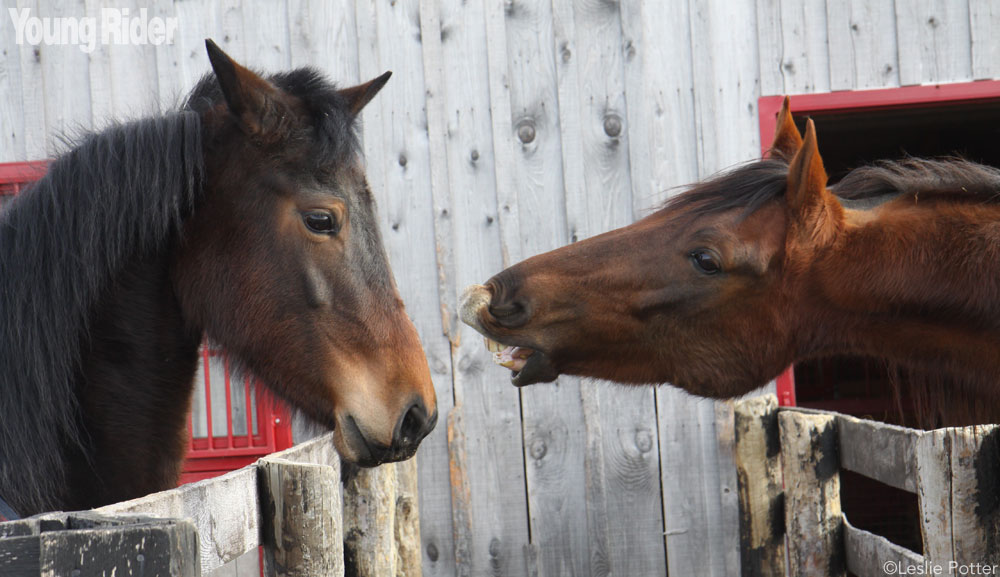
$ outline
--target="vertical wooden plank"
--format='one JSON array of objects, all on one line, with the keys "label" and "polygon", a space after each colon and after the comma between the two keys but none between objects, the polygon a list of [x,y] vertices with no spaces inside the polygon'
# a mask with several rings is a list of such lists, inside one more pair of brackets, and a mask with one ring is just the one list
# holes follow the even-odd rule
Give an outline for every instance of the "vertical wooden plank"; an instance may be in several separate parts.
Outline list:
[{"label": "vertical wooden plank", "polygon": [[770,95],[785,94],[785,86],[783,70],[784,50],[783,42],[781,0],[757,0],[757,38],[760,62],[760,78],[762,95]]},{"label": "vertical wooden plank", "polygon": [[968,2],[949,0],[895,0],[900,80],[902,85],[963,81],[972,79],[971,39]]},{"label": "vertical wooden plank", "polygon": [[265,574],[273,576],[298,576],[327,575],[342,576],[344,572],[344,537],[340,518],[341,502],[339,469],[328,465],[297,463],[278,458],[264,458],[257,464],[262,516],[262,544],[264,548]]},{"label": "vertical wooden plank", "polygon": [[[576,241],[632,222],[634,205],[629,160],[629,117],[625,100],[625,59],[635,55],[624,40],[622,17],[616,4],[604,2],[553,0],[552,7],[564,180],[569,241]],[[580,387],[593,389],[582,394],[585,427],[589,433],[599,429],[604,434],[592,438],[586,454],[588,475],[587,500],[591,509],[588,519],[603,517],[590,531],[591,546],[603,556],[591,560],[592,575],[618,574],[633,575],[662,573],[665,560],[662,511],[649,505],[660,502],[659,458],[653,390],[642,388],[626,389],[585,382]]]},{"label": "vertical wooden plank", "polygon": [[719,499],[718,513],[708,518],[709,526],[709,543],[720,544],[720,548],[716,554],[719,558],[716,564],[721,574],[734,574],[741,573],[741,568],[738,544],[740,536],[739,517],[739,485],[735,463],[735,425],[734,406],[731,401],[717,401],[713,403],[715,411],[714,420],[717,446],[713,452],[716,457],[715,468],[718,472],[718,483],[708,486]]},{"label": "vertical wooden plank", "polygon": [[774,0],[760,0],[757,4],[758,37],[760,49],[761,83],[762,94],[789,94],[823,92],[830,90],[830,60],[828,50],[826,0],[809,0],[805,2]]},{"label": "vertical wooden plank", "polygon": [[972,79],[994,79],[1000,77],[1000,37],[995,37],[993,32],[1000,29],[1000,6],[994,0],[968,0],[969,9],[972,69]]},{"label": "vertical wooden plank", "polygon": [[694,61],[693,67],[698,73],[694,75],[695,112],[699,146],[698,151],[700,177],[706,177],[722,169],[759,156],[759,140],[756,98],[760,95],[758,53],[754,48],[757,42],[755,1],[751,0],[737,0],[732,2],[693,3],[691,18]]},{"label": "vertical wooden plank", "polygon": [[464,441],[453,444],[454,422],[461,416],[454,407],[454,352],[457,342],[457,285],[455,280],[454,229],[450,216],[453,206],[446,149],[448,137],[440,4],[435,0],[411,0],[410,10],[416,9],[423,67],[413,66],[414,71],[422,70],[424,82],[425,127],[431,195],[436,272],[440,333],[432,333],[436,338],[445,337],[448,349],[435,347],[429,350],[431,370],[438,396],[440,420],[446,424],[443,444],[440,431],[433,432],[422,444],[434,447],[420,463],[421,509],[421,537],[424,554],[423,570],[426,576],[457,576],[469,574],[468,566],[463,566],[459,559],[470,549],[465,543],[472,530],[463,522],[463,500],[452,500],[452,493],[457,490],[452,478],[464,464],[464,459],[455,459],[453,451],[464,456]]},{"label": "vertical wooden plank", "polygon": [[560,120],[562,134],[563,172],[566,178],[566,200],[569,240],[573,242],[632,222],[631,185],[627,159],[628,149],[620,14],[614,4],[593,0],[574,2],[570,0],[553,0],[553,29],[558,52],[557,73]]},{"label": "vertical wooden plank", "polygon": [[633,215],[637,220],[660,207],[670,193],[677,191],[679,186],[694,182],[698,179],[698,166],[692,80],[692,53],[688,2],[681,0],[651,2],[647,0],[623,0],[620,5],[625,49],[625,94],[628,112],[629,162],[631,173]]},{"label": "vertical wooden plank", "polygon": [[[428,121],[443,120],[444,126],[432,126],[432,152],[439,146],[433,140],[443,134],[444,159],[433,161],[447,170],[447,199],[435,196],[436,223],[445,235],[451,235],[450,253],[442,255],[447,268],[442,269],[451,288],[442,290],[453,349],[455,405],[462,410],[465,448],[451,450],[467,456],[464,472],[473,505],[467,520],[472,535],[456,535],[456,559],[468,560],[471,575],[523,575],[525,571],[525,548],[528,543],[527,501],[524,489],[524,461],[519,431],[520,411],[518,391],[507,384],[507,376],[493,367],[483,349],[481,337],[470,328],[455,326],[454,294],[466,285],[482,281],[502,269],[501,246],[497,222],[497,204],[487,58],[483,5],[451,0],[440,3],[439,10],[422,20],[421,32],[425,42],[425,71],[429,92],[444,99],[434,104],[428,99]],[[463,521],[456,512],[456,531],[463,530]],[[441,44],[427,38],[437,33]],[[444,199],[450,206],[437,204]],[[466,550],[457,550],[460,542]],[[433,116],[429,109],[437,107]]]},{"label": "vertical wooden plank", "polygon": [[[486,25],[493,134],[503,261],[505,266],[567,243],[563,186],[551,4],[492,0],[486,2]],[[528,574],[590,576],[590,549],[588,543],[585,486],[579,480],[584,467],[584,429],[578,379],[561,377],[557,383],[537,385],[521,391],[521,412],[523,428],[531,544]]]},{"label": "vertical wooden plank", "polygon": [[[378,203],[382,235],[400,293],[421,338],[434,381],[440,415],[447,416],[453,405],[451,343],[442,324],[439,278],[433,273],[439,265],[435,242],[435,210],[427,110],[422,96],[427,89],[424,78],[423,45],[420,5],[416,0],[408,0],[391,3],[360,0],[348,10],[356,13],[355,35],[362,42],[341,49],[358,54],[359,80],[368,80],[388,70],[394,71],[392,78],[376,99],[364,109],[362,121],[368,176]],[[420,526],[412,528],[418,541],[411,552],[419,563],[423,548],[429,575],[454,574],[454,562],[447,429],[442,418],[439,427],[422,442],[415,471],[420,477]],[[418,565],[409,569],[413,575],[421,570]]]},{"label": "vertical wooden plank", "polygon": [[247,46],[247,34],[245,28],[246,17],[244,13],[243,4],[240,0],[222,0],[207,4],[202,10],[209,11],[214,11],[216,15],[214,35],[216,43],[233,58],[256,70],[264,70],[261,63],[254,63],[249,60],[250,52]]},{"label": "vertical wooden plank", "polygon": [[868,89],[899,86],[900,78],[896,36],[896,16],[893,0],[845,0],[827,2],[827,28],[829,45],[830,63],[830,86],[832,90]]},{"label": "vertical wooden plank", "polygon": [[[88,71],[89,75],[92,126],[99,130],[105,126],[114,118],[113,101],[113,83],[110,52],[122,48],[102,41],[99,35],[94,51],[87,55],[89,63]],[[102,10],[112,8],[106,0],[85,0],[86,10],[86,17],[94,20],[103,24]]]},{"label": "vertical wooden plank", "polygon": [[1000,488],[997,483],[1000,466],[1000,428],[994,425],[981,426],[952,429],[951,464],[952,479],[951,490],[952,522],[954,559],[959,565],[961,575],[962,568],[991,567],[1000,565],[1000,550],[997,545],[1000,534]]},{"label": "vertical wooden plank", "polygon": [[952,545],[952,476],[951,465],[952,439],[947,430],[940,429],[922,433],[916,441],[914,454],[916,459],[917,489],[923,545],[923,553],[928,562],[945,568],[944,571],[950,571],[949,563],[955,560]]},{"label": "vertical wooden plank", "polygon": [[845,575],[845,560],[843,554],[843,531],[841,521],[839,466],[836,421],[835,416],[805,414],[791,410],[778,413],[785,488],[785,522],[788,539],[788,554],[789,572],[791,576],[825,575],[832,576]]},{"label": "vertical wooden plank", "polygon": [[[289,35],[289,58],[291,67],[312,66],[322,71],[333,81],[344,87],[360,82],[358,70],[358,34],[355,18],[355,0],[287,0]],[[398,83],[398,78],[394,77],[391,82]],[[386,99],[384,93],[378,98]]]},{"label": "vertical wooden plank", "polygon": [[344,565],[346,574],[359,577],[378,577],[396,575],[396,551],[394,537],[395,532],[396,470],[394,465],[385,465],[360,471],[344,484],[343,509],[344,531]]},{"label": "vertical wooden plank", "polygon": [[[39,45],[44,91],[43,97],[47,154],[52,155],[61,150],[60,137],[76,135],[82,130],[91,128],[91,105],[88,55],[75,45],[45,45]],[[55,15],[82,18],[86,12],[85,0],[40,0],[37,15]]]},{"label": "vertical wooden plank", "polygon": [[250,67],[268,73],[283,71],[290,68],[290,37],[287,0],[271,0],[258,6],[242,5],[245,54],[243,58]]},{"label": "vertical wooden plank", "polygon": [[455,573],[456,577],[467,577],[473,574],[472,559],[473,542],[472,515],[473,510],[472,491],[468,476],[468,460],[463,407],[459,405],[450,412],[447,424],[447,436],[449,452],[449,480],[451,492],[454,539]]},{"label": "vertical wooden plank", "polygon": [[740,529],[740,550],[742,575],[785,575],[784,500],[777,399],[771,395],[735,402],[734,413],[735,460],[739,486]]},{"label": "vertical wooden plank", "polygon": [[[178,57],[179,91],[181,95],[186,95],[204,75],[211,71],[204,40],[212,37],[227,53],[232,48],[221,41],[218,14],[214,4],[206,0],[187,0],[174,4],[178,21],[178,29],[174,49]],[[231,33],[227,32],[223,36]]]},{"label": "vertical wooden plank", "polygon": [[31,46],[17,44],[14,19],[7,10],[15,10],[19,16],[25,8],[15,4],[8,8],[5,4],[4,14],[0,14],[0,162],[27,161],[25,114],[23,100],[23,72],[21,66],[21,51],[33,51]]},{"label": "vertical wooden plank", "polygon": [[[44,79],[41,46],[23,45],[19,47],[20,61],[21,96],[24,124],[25,157],[29,160],[45,159],[49,155],[47,149],[48,134],[45,116]],[[39,15],[39,0],[18,0],[17,5],[19,9],[28,9],[32,15]]]},{"label": "vertical wooden plank", "polygon": [[[112,89],[112,109],[114,117],[118,119],[131,119],[147,116],[159,110],[158,96],[159,92],[155,46],[147,44],[128,44],[121,46],[112,46],[110,53],[110,65]],[[153,15],[148,5],[148,0],[107,0],[111,7],[122,11],[123,18],[139,19],[148,22]],[[95,117],[95,127],[99,125]]]},{"label": "vertical wooden plank", "polygon": [[[89,69],[92,115],[92,126],[99,130],[114,120],[141,118],[159,110],[158,79],[155,47],[150,44],[134,44],[126,37],[112,33],[107,36],[110,43],[101,42],[102,37],[107,31],[100,27],[97,45],[89,57],[90,65]],[[87,16],[100,23],[112,12],[120,16],[123,23],[143,19],[147,22],[152,15],[147,3],[134,0],[86,0]]]},{"label": "vertical wooden plank", "polygon": [[170,27],[169,21],[173,20],[175,29],[171,37],[165,42],[153,47],[156,72],[156,78],[159,110],[164,113],[179,108],[186,93],[182,82],[181,55],[179,41],[180,34],[177,29],[181,24],[175,8],[175,3],[171,0],[150,0],[149,11],[151,17],[161,18]]}]

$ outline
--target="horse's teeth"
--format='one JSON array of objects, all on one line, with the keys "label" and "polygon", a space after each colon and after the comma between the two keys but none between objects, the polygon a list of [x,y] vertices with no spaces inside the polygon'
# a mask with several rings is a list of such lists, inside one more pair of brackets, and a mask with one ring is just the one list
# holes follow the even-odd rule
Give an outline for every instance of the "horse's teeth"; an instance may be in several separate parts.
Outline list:
[{"label": "horse's teeth", "polygon": [[490,352],[497,353],[503,350],[506,346],[484,336],[484,340],[487,348]]}]

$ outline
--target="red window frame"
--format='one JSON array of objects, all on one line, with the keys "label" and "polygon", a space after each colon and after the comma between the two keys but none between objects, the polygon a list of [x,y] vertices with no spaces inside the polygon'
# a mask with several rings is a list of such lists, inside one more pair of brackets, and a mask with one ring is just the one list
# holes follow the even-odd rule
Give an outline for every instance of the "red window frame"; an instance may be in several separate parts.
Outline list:
[{"label": "red window frame", "polygon": [[[984,80],[972,82],[913,86],[868,90],[796,95],[791,96],[791,110],[795,116],[816,116],[826,114],[911,108],[931,108],[939,106],[1000,100],[1000,80]],[[761,96],[758,101],[760,136],[762,155],[772,147],[777,118],[784,99],[783,95]],[[789,367],[776,379],[778,402],[783,406],[792,406],[796,405],[793,367]]]},{"label": "red window frame", "polygon": [[[190,443],[180,482],[185,483],[209,478],[248,465],[264,455],[285,449],[292,445],[291,425],[287,409],[270,398],[259,385],[251,387],[251,382],[245,382],[243,403],[246,408],[246,435],[234,434],[232,388],[228,361],[222,351],[203,346],[201,352],[203,383],[198,383],[204,387],[207,428],[209,437],[194,437],[191,433],[193,429],[189,414],[189,427]],[[48,160],[12,163],[0,163],[0,198],[17,195],[27,185],[44,176],[48,166]],[[211,374],[209,363],[212,357],[220,357],[224,365],[223,374],[227,421],[226,434],[221,436],[213,435],[212,390]],[[255,435],[253,426],[254,420],[258,426]],[[255,412],[251,413],[250,407],[255,407]]]}]

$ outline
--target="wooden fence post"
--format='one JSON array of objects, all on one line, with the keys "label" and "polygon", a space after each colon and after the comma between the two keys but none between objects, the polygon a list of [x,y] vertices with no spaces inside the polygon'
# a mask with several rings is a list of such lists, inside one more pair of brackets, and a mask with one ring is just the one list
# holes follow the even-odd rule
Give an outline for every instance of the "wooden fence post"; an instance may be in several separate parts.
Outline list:
[{"label": "wooden fence post", "polygon": [[395,511],[396,577],[422,577],[422,556],[421,547],[417,459],[412,458],[395,465],[397,478]]},{"label": "wooden fence post", "polygon": [[265,574],[269,576],[294,576],[309,577],[318,575],[342,577],[344,573],[343,540],[341,529],[341,500],[339,467],[301,463],[275,458],[263,458],[258,464],[262,521],[262,543],[264,547]]},{"label": "wooden fence post", "polygon": [[741,571],[744,576],[756,576],[785,575],[785,521],[780,440],[779,436],[777,399],[773,394],[734,402],[735,458],[739,490]]},{"label": "wooden fence post", "polygon": [[1000,563],[1000,479],[1000,428],[993,425],[980,426],[952,429],[952,508],[955,560],[959,565],[959,574],[973,574],[984,566],[995,567]]},{"label": "wooden fence post", "polygon": [[780,436],[785,486],[785,525],[788,536],[788,552],[791,577],[821,575],[836,577],[845,575],[845,561],[843,553],[843,530],[840,500],[839,463],[836,417],[832,415],[803,414],[790,409],[779,413]]},{"label": "wooden fence post", "polygon": [[348,577],[380,577],[396,575],[396,550],[394,542],[396,503],[396,467],[390,464],[368,469],[361,469],[344,485],[344,505],[343,509],[345,572]]}]

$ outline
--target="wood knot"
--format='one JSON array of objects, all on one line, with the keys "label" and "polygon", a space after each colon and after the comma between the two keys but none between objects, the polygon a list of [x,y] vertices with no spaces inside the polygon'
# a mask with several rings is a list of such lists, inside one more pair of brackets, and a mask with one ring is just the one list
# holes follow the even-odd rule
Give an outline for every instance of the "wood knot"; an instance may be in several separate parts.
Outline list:
[{"label": "wood knot", "polygon": [[622,120],[616,115],[610,114],[605,117],[603,125],[604,130],[607,136],[614,138],[620,135],[622,128]]}]

